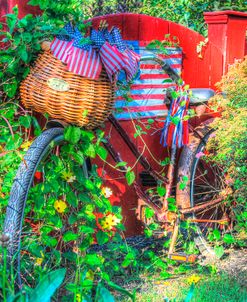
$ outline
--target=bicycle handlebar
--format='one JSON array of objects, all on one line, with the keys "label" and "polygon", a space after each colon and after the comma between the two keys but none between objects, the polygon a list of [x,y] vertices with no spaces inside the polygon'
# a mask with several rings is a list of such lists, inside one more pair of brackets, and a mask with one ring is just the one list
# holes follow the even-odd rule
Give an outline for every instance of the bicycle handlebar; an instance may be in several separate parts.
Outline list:
[{"label": "bicycle handlebar", "polygon": [[181,80],[183,83],[183,81],[177,72],[167,63],[156,55],[155,54],[151,54],[149,55],[145,55],[141,57],[140,61],[154,61],[160,65],[163,70],[167,73],[174,82],[178,84]]}]

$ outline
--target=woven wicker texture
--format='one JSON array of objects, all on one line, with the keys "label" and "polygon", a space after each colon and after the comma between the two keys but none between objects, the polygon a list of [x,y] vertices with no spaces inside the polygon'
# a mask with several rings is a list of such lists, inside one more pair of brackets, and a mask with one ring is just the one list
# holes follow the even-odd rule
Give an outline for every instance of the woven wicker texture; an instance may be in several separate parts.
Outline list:
[{"label": "woven wicker texture", "polygon": [[[111,112],[114,104],[114,84],[110,82],[105,71],[103,70],[98,80],[89,79],[75,74],[68,71],[65,64],[64,64],[53,56],[50,51],[46,51],[40,54],[26,79],[22,83],[20,88],[21,100],[26,108],[30,108],[38,112],[44,113],[48,113],[50,117],[55,118],[90,129],[95,128],[104,122]],[[62,83],[67,91],[58,91],[55,86],[49,84],[58,78]]]}]

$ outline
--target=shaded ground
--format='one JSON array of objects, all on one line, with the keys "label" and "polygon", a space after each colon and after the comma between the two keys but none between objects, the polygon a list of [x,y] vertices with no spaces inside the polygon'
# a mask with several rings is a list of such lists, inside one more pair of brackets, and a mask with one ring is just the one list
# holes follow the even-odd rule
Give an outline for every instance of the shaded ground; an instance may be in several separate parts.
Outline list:
[{"label": "shaded ground", "polygon": [[229,255],[224,259],[218,262],[217,265],[218,269],[225,272],[229,275],[235,277],[242,285],[247,287],[247,249],[243,250],[233,250],[229,251]]},{"label": "shaded ground", "polygon": [[[216,262],[214,266],[215,268],[215,274],[208,274],[202,270],[192,270],[190,274],[182,275],[165,280],[159,280],[159,276],[143,276],[142,281],[135,282],[134,280],[127,281],[124,287],[130,291],[136,290],[136,302],[184,302],[188,295],[192,295],[191,300],[187,301],[196,302],[247,302],[247,250],[229,250],[227,256],[223,259]],[[116,301],[126,302],[131,300],[125,297],[122,297]],[[191,294],[191,285],[193,278],[195,281],[195,288]]]}]

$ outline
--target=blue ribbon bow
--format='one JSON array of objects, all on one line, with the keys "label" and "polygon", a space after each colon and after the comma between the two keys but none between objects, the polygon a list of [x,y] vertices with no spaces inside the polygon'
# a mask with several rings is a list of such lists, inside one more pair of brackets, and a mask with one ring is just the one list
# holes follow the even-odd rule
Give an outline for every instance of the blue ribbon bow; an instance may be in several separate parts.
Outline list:
[{"label": "blue ribbon bow", "polygon": [[105,42],[108,42],[110,45],[115,46],[122,52],[123,52],[128,48],[127,44],[123,40],[120,32],[118,28],[117,27],[113,27],[113,28],[110,32],[106,29],[100,30],[95,30],[93,29],[92,28],[90,37],[95,47],[99,49],[103,46]]}]

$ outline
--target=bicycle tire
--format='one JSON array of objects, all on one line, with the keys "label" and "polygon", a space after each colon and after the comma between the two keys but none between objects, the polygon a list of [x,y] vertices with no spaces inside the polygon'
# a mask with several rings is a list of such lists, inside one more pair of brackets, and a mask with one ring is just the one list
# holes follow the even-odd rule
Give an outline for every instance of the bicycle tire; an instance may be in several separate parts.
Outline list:
[{"label": "bicycle tire", "polygon": [[[206,148],[210,135],[215,131],[210,126],[212,118],[195,129],[195,134],[191,134],[190,138],[190,142],[183,150],[179,161],[178,176],[176,190],[176,195],[177,203],[180,209],[188,209],[202,203],[195,200],[206,193],[199,190],[201,177],[197,172],[199,169],[199,165],[203,160],[201,156]],[[208,222],[209,223],[194,222],[196,229],[194,236],[194,240],[200,252],[204,257],[212,260],[216,258],[216,255],[213,242],[208,240],[208,232],[206,235],[206,230],[213,228],[217,228],[221,224],[215,223],[215,224]],[[203,210],[202,213],[188,213],[186,217],[189,219],[199,220],[199,217],[204,218],[210,215],[211,221],[213,221],[212,217],[217,217],[224,214],[220,205],[215,206],[215,211],[212,215],[213,207],[208,210]],[[211,188],[212,193],[208,193],[208,195],[213,194],[218,190],[218,194],[225,188],[222,182],[219,183],[216,178],[221,176],[214,173],[215,178],[209,186],[213,187]],[[207,190],[208,188],[206,182],[204,179],[208,172],[208,178],[213,175],[209,173],[211,167],[207,167],[203,175],[203,184],[200,186]],[[187,182],[182,187],[181,184],[184,176],[188,178]],[[215,163],[214,169],[218,168]],[[198,185],[195,185],[196,181]]]},{"label": "bicycle tire", "polygon": [[52,128],[45,131],[33,141],[17,171],[17,173],[13,183],[7,208],[4,224],[4,234],[8,236],[7,255],[7,263],[12,266],[14,258],[14,266],[17,271],[18,279],[17,283],[20,287],[21,281],[19,273],[20,267],[21,234],[23,224],[24,212],[27,198],[30,187],[34,178],[34,174],[40,162],[49,151],[52,142],[59,144],[64,140],[63,134],[64,130],[63,128]]}]

